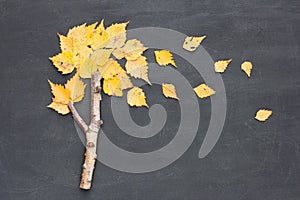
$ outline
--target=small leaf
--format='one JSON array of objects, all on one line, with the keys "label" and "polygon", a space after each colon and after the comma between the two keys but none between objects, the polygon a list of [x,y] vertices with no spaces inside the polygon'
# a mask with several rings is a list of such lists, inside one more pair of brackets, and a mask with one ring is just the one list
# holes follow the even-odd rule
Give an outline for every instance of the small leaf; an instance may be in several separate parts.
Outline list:
[{"label": "small leaf", "polygon": [[172,98],[179,100],[179,98],[177,96],[175,86],[172,84],[167,84],[163,83],[162,86],[162,90],[165,97]]},{"label": "small leaf", "polygon": [[71,100],[71,98],[70,91],[63,86],[59,84],[55,84],[48,80],[49,83],[51,87],[51,91],[54,97],[53,100],[53,102],[55,102],[63,104],[68,104]]},{"label": "small leaf", "polygon": [[251,75],[252,67],[253,67],[251,62],[250,61],[246,61],[241,64],[241,68],[247,75],[249,78]]},{"label": "small leaf", "polygon": [[123,95],[122,88],[120,80],[116,77],[112,77],[114,78],[104,79],[103,84],[103,89],[104,93],[112,96],[121,96]]},{"label": "small leaf", "polygon": [[203,98],[209,97],[210,96],[216,93],[215,92],[212,88],[209,87],[205,84],[201,84],[195,88],[194,89],[194,90],[198,97]]},{"label": "small leaf", "polygon": [[189,51],[191,51],[191,52],[196,50],[204,39],[206,38],[205,34],[204,36],[196,37],[192,36],[186,37],[184,42],[183,44],[183,48]]},{"label": "small leaf", "polygon": [[151,84],[148,77],[148,62],[146,61],[146,57],[142,56],[140,56],[135,60],[127,60],[126,64],[125,65],[127,73],[129,73],[132,77],[137,78],[138,78],[145,80],[148,84],[152,85]]},{"label": "small leaf", "polygon": [[214,66],[215,68],[215,72],[223,73],[225,71],[229,64],[232,60],[233,59],[228,59],[230,60],[220,60],[216,62],[215,62]]},{"label": "small leaf", "polygon": [[142,89],[137,87],[133,87],[132,89],[128,91],[127,96],[127,101],[130,106],[138,106],[136,107],[146,106],[148,109],[149,107],[146,102],[146,97]]},{"label": "small leaf", "polygon": [[259,121],[263,121],[262,122],[267,120],[272,114],[272,111],[271,110],[261,109],[259,110],[258,110],[256,114],[255,119]]},{"label": "small leaf", "polygon": [[64,52],[60,53],[55,56],[49,58],[53,63],[53,64],[58,70],[59,71],[63,73],[61,74],[66,74],[71,73],[74,69],[73,57],[72,53],[68,52]]},{"label": "small leaf", "polygon": [[63,104],[55,102],[52,102],[51,104],[46,107],[48,107],[53,109],[59,113],[63,115],[68,114],[70,111],[67,104]]},{"label": "small leaf", "polygon": [[157,63],[160,65],[165,66],[169,64],[174,65],[172,66],[177,67],[173,59],[173,55],[167,50],[156,50],[158,51],[154,51]]},{"label": "small leaf", "polygon": [[77,72],[70,80],[68,80],[64,87],[70,91],[70,95],[72,102],[78,102],[82,100],[84,96],[84,90],[86,85],[84,84],[82,80],[80,80],[79,75]]}]

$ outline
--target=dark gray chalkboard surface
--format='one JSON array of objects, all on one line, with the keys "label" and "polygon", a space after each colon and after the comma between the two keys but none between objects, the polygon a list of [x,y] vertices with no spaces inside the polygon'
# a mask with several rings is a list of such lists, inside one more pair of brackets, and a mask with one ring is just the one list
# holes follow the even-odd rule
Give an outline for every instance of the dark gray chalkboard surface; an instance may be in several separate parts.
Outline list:
[{"label": "dark gray chalkboard surface", "polygon": [[[300,33],[299,23],[300,17],[300,7],[299,0],[240,0],[216,1],[210,0],[152,1],[88,0],[84,1],[46,0],[39,1],[27,0],[0,0],[0,83],[0,125],[0,200],[81,199],[132,199],[197,200],[235,200],[239,199],[262,200],[300,200],[300,69],[299,63]],[[67,77],[62,77],[47,58],[59,52],[57,33],[65,34],[70,27],[86,22],[91,23],[105,18],[105,24],[131,20],[128,29],[153,26],[172,29],[188,35],[207,34],[207,38],[202,44],[214,60],[229,58],[233,60],[226,72],[222,75],[227,95],[227,115],[224,128],[218,142],[210,154],[203,159],[198,159],[198,152],[208,127],[210,112],[210,100],[198,100],[201,111],[201,121],[197,135],[193,143],[180,159],[163,169],[148,173],[134,174],[117,171],[97,162],[92,190],[88,192],[78,189],[83,159],[84,148],[78,136],[71,116],[61,116],[45,106],[50,103],[51,95],[47,79],[63,84]],[[109,106],[109,97],[104,96],[102,116],[105,122],[103,129],[110,130],[109,138],[117,145],[127,150],[137,152],[152,151],[165,145],[173,139],[172,130],[176,129],[179,118],[176,114],[178,107],[175,101],[170,100],[175,106],[168,106],[168,101],[160,97],[160,92],[150,92],[149,103],[164,101],[169,111],[174,113],[167,129],[149,141],[131,138],[118,129],[112,118]],[[174,56],[179,65],[187,67],[181,71],[194,85],[202,81],[201,76],[189,68],[188,63],[178,56]],[[267,122],[261,123],[253,119],[256,110],[261,107],[269,107],[275,112]],[[146,125],[149,119],[147,109],[131,109],[132,118],[140,125]],[[254,65],[253,76],[249,79],[240,71],[240,63],[248,58]],[[149,52],[147,56],[154,61],[153,53]]]}]

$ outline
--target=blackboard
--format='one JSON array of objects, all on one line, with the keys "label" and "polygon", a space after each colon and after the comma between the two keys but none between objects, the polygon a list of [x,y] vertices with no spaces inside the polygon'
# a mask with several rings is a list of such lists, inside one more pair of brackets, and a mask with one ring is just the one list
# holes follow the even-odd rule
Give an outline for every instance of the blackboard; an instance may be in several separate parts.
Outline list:
[{"label": "blackboard", "polygon": [[[293,200],[300,199],[300,136],[299,132],[300,108],[299,28],[300,6],[299,1],[268,0],[260,1],[215,1],[211,0],[191,1],[186,0],[178,1],[120,1],[116,0],[60,1],[50,0],[42,1],[0,0],[1,45],[0,64],[1,119],[0,148],[0,199],[6,200],[25,199],[145,199],[180,199],[193,200],[236,199]],[[144,27],[162,27],[190,35],[206,34],[207,38],[202,45],[214,60],[233,58],[231,65],[222,76],[226,91],[227,101],[227,110],[225,123],[221,136],[213,150],[203,159],[198,159],[198,153],[208,127],[210,114],[210,99],[199,100],[201,118],[197,134],[192,144],[180,158],[165,168],[153,172],[136,174],[117,171],[97,161],[92,190],[87,192],[79,189],[79,184],[83,159],[84,147],[79,138],[71,115],[62,116],[45,107],[51,102],[51,94],[47,79],[63,84],[69,76],[61,76],[52,65],[48,58],[59,52],[59,42],[56,33],[66,34],[68,29],[76,25],[98,21],[105,18],[105,25],[118,22],[129,21],[128,29]],[[178,103],[172,100],[168,101],[161,97],[158,84],[154,86],[149,102],[162,101],[172,114],[166,128],[150,141],[131,138],[118,129],[114,122],[109,107],[110,97],[104,96],[102,113],[104,124],[103,129],[112,132],[108,137],[115,143],[126,150],[138,152],[152,151],[169,143],[174,136],[172,132],[178,125]],[[175,54],[174,59],[182,66],[180,70],[194,85],[202,81],[202,76],[194,72],[184,59]],[[137,124],[146,125],[149,121],[147,109],[132,109],[130,113]],[[273,109],[273,114],[268,121],[261,123],[254,119],[255,113],[261,106]],[[254,67],[252,75],[249,80],[240,69],[240,64],[245,60],[252,60]],[[153,51],[145,53],[154,62]],[[146,91],[152,90],[149,86]]]}]

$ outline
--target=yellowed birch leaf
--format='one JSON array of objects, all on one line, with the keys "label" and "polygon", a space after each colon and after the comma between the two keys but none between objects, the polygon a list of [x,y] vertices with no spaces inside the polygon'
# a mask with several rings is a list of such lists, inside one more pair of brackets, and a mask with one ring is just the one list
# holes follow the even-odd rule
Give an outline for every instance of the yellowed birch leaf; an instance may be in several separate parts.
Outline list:
[{"label": "yellowed birch leaf", "polygon": [[127,96],[127,103],[131,106],[135,106],[139,107],[144,106],[148,108],[149,108],[149,107],[146,102],[146,97],[142,89],[137,87],[134,87],[128,91]]},{"label": "yellowed birch leaf", "polygon": [[78,102],[82,100],[84,96],[84,92],[85,86],[86,86],[82,80],[80,80],[79,75],[77,72],[70,80],[69,79],[65,85],[65,88],[69,90],[70,92],[71,101],[74,102]]},{"label": "yellowed birch leaf", "polygon": [[195,88],[194,89],[195,92],[199,98],[205,98],[210,96],[216,93],[215,92],[212,88],[211,88],[205,84],[201,84]]},{"label": "yellowed birch leaf", "polygon": [[52,103],[47,106],[48,107],[54,109],[55,111],[63,115],[68,114],[70,111],[67,104],[63,104],[55,102],[50,102]]},{"label": "yellowed birch leaf", "polygon": [[259,121],[263,121],[262,122],[267,120],[272,114],[272,111],[270,110],[265,109],[262,109],[258,110],[256,114],[255,119]]},{"label": "yellowed birch leaf", "polygon": [[122,88],[120,80],[116,77],[112,77],[114,78],[104,79],[103,82],[103,89],[104,93],[112,96],[121,96],[123,95]]},{"label": "yellowed birch leaf", "polygon": [[241,68],[247,75],[249,78],[251,75],[252,67],[253,67],[252,63],[250,61],[246,61],[241,64]]},{"label": "yellowed birch leaf", "polygon": [[148,77],[148,63],[145,56],[140,56],[135,60],[127,60],[126,64],[125,65],[127,73],[129,73],[132,77],[137,78],[139,78],[145,80],[148,84],[152,85],[151,84]]},{"label": "yellowed birch leaf", "polygon": [[233,59],[229,59],[227,60],[220,60],[216,62],[215,62],[214,66],[215,68],[215,72],[223,73],[225,71],[232,60]]},{"label": "yellowed birch leaf", "polygon": [[191,36],[186,37],[184,42],[183,44],[183,48],[189,51],[191,51],[191,52],[196,50],[204,39],[206,38],[205,34],[204,36],[197,37]]},{"label": "yellowed birch leaf", "polygon": [[165,66],[169,64],[174,65],[172,66],[177,67],[173,59],[173,55],[167,50],[156,50],[158,51],[154,51],[156,60],[159,65]]},{"label": "yellowed birch leaf", "polygon": [[162,86],[162,90],[165,97],[172,98],[179,100],[179,98],[177,96],[175,86],[172,84],[167,84],[163,83]]}]

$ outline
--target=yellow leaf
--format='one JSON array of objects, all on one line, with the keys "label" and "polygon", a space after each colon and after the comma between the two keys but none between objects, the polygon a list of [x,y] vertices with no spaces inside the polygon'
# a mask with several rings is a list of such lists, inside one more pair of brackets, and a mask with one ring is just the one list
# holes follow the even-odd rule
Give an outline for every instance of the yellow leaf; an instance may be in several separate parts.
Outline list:
[{"label": "yellow leaf", "polygon": [[48,80],[49,83],[51,87],[51,91],[54,97],[53,100],[53,102],[64,104],[68,104],[71,100],[71,98],[70,91],[63,86],[59,84],[55,84]]},{"label": "yellow leaf", "polygon": [[136,78],[140,78],[144,80],[149,84],[151,85],[151,84],[148,77],[148,62],[146,61],[146,57],[142,56],[140,56],[135,60],[127,60],[126,64],[125,65],[127,73],[129,73],[132,77]]},{"label": "yellow leaf", "polygon": [[95,51],[88,57],[80,68],[79,73],[80,77],[85,78],[91,78],[91,74],[96,71],[97,71],[97,69],[104,65],[108,60],[111,54],[112,50],[106,49],[98,49]]},{"label": "yellow leaf", "polygon": [[162,86],[162,90],[165,97],[173,98],[179,100],[179,98],[177,96],[175,86],[172,84],[164,84],[163,82]]},{"label": "yellow leaf", "polygon": [[124,23],[120,23],[112,24],[111,26],[107,27],[105,31],[103,31],[103,34],[105,34],[107,39],[99,45],[98,44],[97,48],[110,48],[115,49],[113,48],[118,48],[122,47],[125,43],[126,39],[126,27],[128,23],[128,22]]},{"label": "yellow leaf", "polygon": [[215,62],[214,66],[215,68],[215,72],[223,73],[226,69],[229,64],[232,60],[233,59],[230,59],[226,60],[220,60],[216,62]]},{"label": "yellow leaf", "polygon": [[106,33],[107,33],[109,38],[112,38],[120,34],[125,33],[126,33],[126,28],[129,22],[124,22],[126,23],[117,23],[113,24],[106,28]]},{"label": "yellow leaf", "polygon": [[68,80],[64,87],[70,91],[70,95],[72,102],[78,102],[82,100],[84,96],[84,90],[86,85],[84,84],[82,80],[80,80],[79,75],[77,72],[70,80]]},{"label": "yellow leaf", "polygon": [[86,24],[81,24],[83,25],[76,26],[69,30],[69,33],[68,31],[67,37],[71,38],[73,41],[73,43],[78,43],[82,45],[86,45],[87,38],[86,29]]},{"label": "yellow leaf", "polygon": [[116,96],[121,96],[123,95],[122,88],[120,80],[116,77],[112,77],[114,78],[104,79],[103,84],[103,89],[104,93],[109,95]]},{"label": "yellow leaf", "polygon": [[194,89],[194,90],[198,97],[203,98],[209,97],[210,96],[216,93],[215,92],[212,88],[209,87],[205,84],[201,84],[195,88]]},{"label": "yellow leaf", "polygon": [[206,37],[205,34],[204,36],[196,37],[192,36],[186,37],[184,42],[183,44],[183,48],[189,51],[191,51],[191,52],[196,50],[201,43]]},{"label": "yellow leaf", "polygon": [[98,46],[107,41],[108,41],[108,36],[105,30],[104,25],[104,20],[102,20],[100,24],[96,27],[96,23],[89,26],[88,25],[86,29],[87,35],[87,45],[90,45],[92,49],[96,50]]},{"label": "yellow leaf", "polygon": [[62,74],[66,74],[70,73],[74,70],[74,66],[72,53],[68,52],[64,52],[60,53],[55,56],[48,58],[53,62],[54,66],[58,69],[58,71],[62,72]]},{"label": "yellow leaf", "polygon": [[169,51],[165,50],[156,50],[158,51],[154,51],[157,63],[160,65],[165,66],[169,64],[171,64],[175,67],[177,67],[173,59],[173,56]]},{"label": "yellow leaf", "polygon": [[256,119],[259,121],[265,121],[272,115],[272,111],[271,110],[261,109],[258,111],[257,112],[255,118]]},{"label": "yellow leaf", "polygon": [[142,106],[146,106],[148,109],[149,107],[146,102],[146,97],[142,89],[137,87],[133,87],[132,89],[128,91],[127,96],[127,101],[130,106],[135,106],[139,107]]},{"label": "yellow leaf", "polygon": [[116,76],[120,81],[121,85],[121,88],[124,89],[132,88],[133,86],[133,85],[128,75],[126,73],[124,74],[120,74]]},{"label": "yellow leaf", "polygon": [[251,75],[252,67],[253,67],[251,62],[247,61],[246,61],[241,64],[241,68],[247,75],[249,78]]},{"label": "yellow leaf", "polygon": [[70,111],[67,104],[63,104],[55,102],[52,102],[51,104],[46,107],[48,107],[53,109],[59,113],[63,115],[68,114]]},{"label": "yellow leaf", "polygon": [[98,68],[102,77],[105,79],[107,79],[115,77],[121,74],[126,74],[126,72],[121,66],[118,62],[110,58],[106,63]]},{"label": "yellow leaf", "polygon": [[133,40],[128,40],[125,45],[121,48],[118,48],[113,51],[113,55],[118,59],[121,59],[125,57],[128,60],[135,60],[148,48],[145,48],[143,44],[138,40],[136,39],[131,39]]},{"label": "yellow leaf", "polygon": [[60,34],[58,34],[58,35],[60,39],[60,47],[62,52],[73,52],[73,42],[72,38],[70,38]]},{"label": "yellow leaf", "polygon": [[80,68],[92,52],[92,50],[86,46],[81,45],[78,43],[74,43],[73,59],[74,65],[75,68],[80,69]]}]

